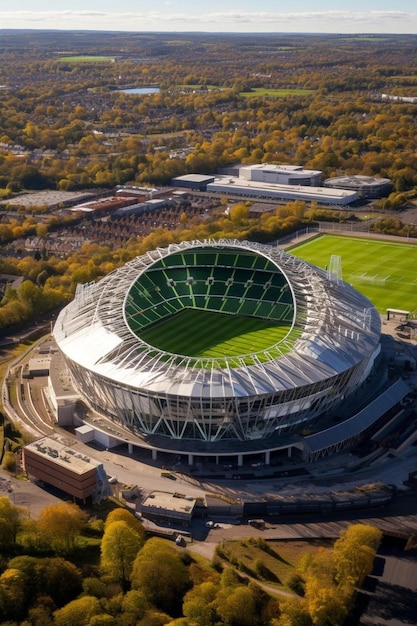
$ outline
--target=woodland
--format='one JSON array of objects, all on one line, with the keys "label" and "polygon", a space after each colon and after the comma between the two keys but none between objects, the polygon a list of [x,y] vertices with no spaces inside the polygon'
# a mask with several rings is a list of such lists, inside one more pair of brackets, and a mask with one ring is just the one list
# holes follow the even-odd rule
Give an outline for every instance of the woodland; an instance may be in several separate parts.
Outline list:
[{"label": "woodland", "polygon": [[[240,203],[226,216],[223,199],[211,204],[209,213],[199,211],[191,202],[144,224],[89,222],[81,224],[74,218],[38,205],[29,209],[9,206],[7,201],[24,192],[47,189],[68,190],[111,190],[117,185],[167,185],[174,176],[189,173],[214,173],[233,163],[291,163],[323,171],[323,178],[344,174],[364,174],[391,178],[392,193],[375,207],[388,212],[374,227],[380,233],[417,235],[417,226],[406,227],[394,212],[413,200],[417,192],[417,156],[415,134],[417,72],[417,36],[203,34],[26,31],[0,30],[0,37],[0,273],[25,277],[19,288],[6,287],[0,305],[0,330],[23,324],[65,304],[72,297],[77,283],[98,279],[143,251],[178,240],[226,236],[268,242],[315,220],[343,220],[347,217],[295,201],[259,217],[249,217],[249,205]],[[57,253],[41,246],[31,255],[24,248],[25,237],[37,236],[41,241],[68,228],[77,230],[85,245],[75,251]],[[132,95],[124,89],[154,86],[160,91],[146,95]]]},{"label": "woodland", "polygon": [[189,548],[178,547],[174,542],[156,537],[149,537],[137,517],[127,509],[116,507],[103,516],[90,516],[73,503],[46,506],[37,520],[30,519],[25,509],[15,505],[5,496],[0,498],[0,618],[2,626],[282,626],[342,626],[348,616],[358,587],[372,570],[374,559],[382,537],[382,532],[372,526],[353,524],[336,541],[325,546],[306,549],[291,568],[287,580],[279,582],[267,563],[284,560],[273,543],[259,537],[240,540],[240,553],[250,550],[258,555],[251,569],[230,554],[227,541],[220,545],[211,561],[196,554]]}]

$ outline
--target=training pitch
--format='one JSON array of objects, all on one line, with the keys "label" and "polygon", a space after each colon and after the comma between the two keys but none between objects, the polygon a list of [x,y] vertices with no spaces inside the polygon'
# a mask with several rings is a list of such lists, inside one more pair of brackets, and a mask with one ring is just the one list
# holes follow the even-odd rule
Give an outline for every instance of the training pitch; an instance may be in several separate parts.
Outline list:
[{"label": "training pitch", "polygon": [[299,258],[324,269],[330,269],[330,260],[332,255],[341,257],[342,278],[367,297],[380,313],[385,313],[388,307],[414,312],[417,308],[417,245],[404,243],[396,243],[356,238],[323,235],[304,243],[291,248],[290,252]]}]

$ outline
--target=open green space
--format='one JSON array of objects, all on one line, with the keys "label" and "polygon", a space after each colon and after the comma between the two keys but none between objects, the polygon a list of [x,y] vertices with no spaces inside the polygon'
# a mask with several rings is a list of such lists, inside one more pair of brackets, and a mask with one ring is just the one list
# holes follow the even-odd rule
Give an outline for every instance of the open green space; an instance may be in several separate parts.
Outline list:
[{"label": "open green space", "polygon": [[329,539],[305,541],[300,540],[290,541],[266,541],[262,538],[250,538],[223,542],[219,550],[221,556],[234,565],[238,564],[239,568],[257,578],[260,572],[261,577],[269,583],[285,588],[290,577],[297,569],[302,558],[308,554],[315,555],[319,551],[331,549],[333,542]]},{"label": "open green space", "polygon": [[297,88],[291,89],[292,88],[286,89],[284,88],[282,89],[255,88],[249,91],[240,92],[240,95],[246,98],[261,97],[284,97],[293,95],[298,96],[306,96],[314,93],[314,90]]},{"label": "open green space", "polygon": [[220,358],[244,355],[265,350],[282,341],[289,331],[291,326],[284,324],[279,324],[260,318],[248,317],[187,308],[146,329],[141,334],[142,339],[149,344],[164,351],[193,357],[214,358]]},{"label": "open green space", "polygon": [[107,56],[93,55],[75,55],[69,56],[59,57],[59,61],[64,62],[77,62],[81,63],[90,62],[109,63],[114,61],[114,57]]},{"label": "open green space", "polygon": [[395,308],[414,312],[417,308],[417,246],[412,244],[372,240],[337,236],[324,235],[292,248],[291,253],[304,260],[320,267],[329,269],[331,255],[341,256],[342,279],[367,296],[380,313],[384,313],[387,308]]},{"label": "open green space", "polygon": [[218,85],[206,84],[199,84],[195,83],[197,84],[189,84],[179,85],[178,88],[188,90],[204,91],[217,90],[224,90],[225,88]]}]

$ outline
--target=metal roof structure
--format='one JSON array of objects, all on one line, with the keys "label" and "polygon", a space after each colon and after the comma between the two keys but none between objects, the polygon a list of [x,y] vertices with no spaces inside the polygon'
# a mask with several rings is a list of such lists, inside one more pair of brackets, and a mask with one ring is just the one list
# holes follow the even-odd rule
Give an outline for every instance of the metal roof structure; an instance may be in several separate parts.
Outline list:
[{"label": "metal roof structure", "polygon": [[[344,372],[374,352],[379,343],[380,329],[380,317],[366,298],[347,284],[279,249],[254,243],[227,240],[184,242],[155,250],[139,257],[95,283],[78,287],[74,300],[59,315],[53,333],[59,347],[65,356],[82,367],[121,384],[156,392],[200,397],[241,397],[274,393],[311,384]],[[267,257],[285,277],[292,292],[294,307],[293,327],[301,328],[301,334],[294,340],[291,350],[281,350],[279,345],[271,346],[270,353],[254,354],[231,359],[199,359],[184,355],[170,354],[147,344],[132,332],[126,320],[125,301],[128,292],[139,276],[161,259],[179,251],[201,248],[212,252],[225,248],[240,252],[249,252]]]},{"label": "metal roof structure", "polygon": [[245,196],[248,197],[256,197],[286,200],[301,200],[309,202],[316,201],[322,204],[340,205],[342,206],[350,204],[358,199],[358,195],[356,191],[318,186],[273,183],[269,182],[262,182],[255,180],[248,180],[242,177],[222,176],[216,176],[213,182],[207,183],[207,191],[212,192]]},{"label": "metal roof structure", "polygon": [[322,431],[308,436],[304,440],[307,454],[316,454],[331,447],[341,444],[345,445],[349,442],[357,438],[404,398],[410,391],[409,386],[401,379],[399,379],[379,396],[358,413],[350,418],[340,423]]}]

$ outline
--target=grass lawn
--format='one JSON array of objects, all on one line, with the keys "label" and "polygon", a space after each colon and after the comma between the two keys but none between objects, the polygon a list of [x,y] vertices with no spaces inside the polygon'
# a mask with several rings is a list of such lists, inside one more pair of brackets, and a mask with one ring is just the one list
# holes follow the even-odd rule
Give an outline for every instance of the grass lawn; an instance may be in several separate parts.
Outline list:
[{"label": "grass lawn", "polygon": [[387,308],[395,308],[410,311],[417,310],[417,245],[324,235],[292,248],[290,252],[296,256],[308,262],[323,268],[328,267],[331,255],[337,255],[341,257],[343,280],[368,297],[380,313],[385,313]]},{"label": "grass lawn", "polygon": [[64,62],[78,62],[82,63],[89,62],[101,62],[99,63],[108,62],[113,62],[114,58],[109,56],[89,55],[75,55],[73,56],[69,56],[59,57],[59,61]]},{"label": "grass lawn", "polygon": [[307,553],[315,554],[321,549],[330,549],[333,545],[333,541],[321,539],[306,541],[297,540],[291,541],[266,541],[261,538],[250,538],[242,540],[226,541],[221,544],[222,556],[234,565],[256,576],[256,563],[262,561],[262,578],[270,583],[281,587],[286,586],[287,580],[296,570],[302,557]]},{"label": "grass lawn", "polygon": [[176,354],[181,354],[193,357],[214,358],[230,357],[248,354],[269,348],[283,339],[291,328],[287,324],[277,325],[277,322],[271,322],[258,318],[242,317],[209,311],[205,311],[193,309],[186,309],[141,332],[142,339],[154,347]]},{"label": "grass lawn", "polygon": [[275,89],[259,88],[255,88],[250,91],[244,92],[240,92],[240,95],[246,98],[261,97],[284,97],[293,95],[300,96],[305,96],[314,93],[314,90],[297,88],[291,89]]}]

